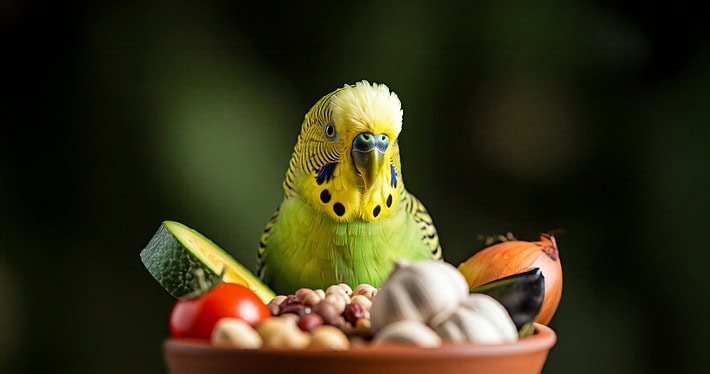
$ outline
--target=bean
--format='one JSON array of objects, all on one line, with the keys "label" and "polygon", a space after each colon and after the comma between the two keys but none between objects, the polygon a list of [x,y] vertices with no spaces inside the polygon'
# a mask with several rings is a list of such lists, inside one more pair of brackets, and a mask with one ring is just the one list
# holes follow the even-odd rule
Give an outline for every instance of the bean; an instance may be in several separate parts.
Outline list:
[{"label": "bean", "polygon": [[298,299],[295,295],[288,295],[279,305],[279,311],[278,315],[286,313],[298,313],[305,307]]},{"label": "bean", "polygon": [[295,295],[299,301],[303,304],[312,306],[318,304],[323,298],[319,296],[317,292],[307,288],[302,288],[297,291]]},{"label": "bean", "polygon": [[297,303],[299,304],[290,304],[286,305],[281,308],[281,314],[293,313],[294,314],[299,314],[303,313],[301,312],[307,307],[303,304]]},{"label": "bean", "polygon": [[278,295],[272,299],[267,303],[267,307],[271,313],[272,317],[280,314],[280,305],[285,299],[286,301],[287,296],[283,295]]},{"label": "bean", "polygon": [[[265,347],[302,348],[310,342],[310,346],[333,349],[346,349],[351,344],[365,344],[372,336],[369,310],[373,299],[379,289],[367,284],[360,284],[353,289],[345,283],[338,283],[323,289],[300,288],[293,294],[275,296],[266,304],[274,319],[257,329]],[[214,344],[229,344],[233,346],[241,343],[229,343],[225,341],[234,339],[231,330],[222,329]]]},{"label": "bean", "polygon": [[298,326],[301,330],[305,331],[310,332],[316,328],[321,326],[325,323],[323,319],[318,313],[309,313],[302,316],[298,322]]},{"label": "bean", "polygon": [[372,303],[372,301],[365,296],[363,295],[354,295],[351,299],[351,304],[357,304],[361,306],[364,310],[369,311],[371,307]]},{"label": "bean", "polygon": [[343,315],[346,321],[351,323],[351,324],[355,325],[358,319],[363,318],[365,314],[365,310],[358,304],[353,303],[346,305]]},{"label": "bean", "polygon": [[336,307],[329,303],[324,301],[320,303],[313,307],[313,312],[321,316],[325,324],[339,327],[343,323],[341,314]]}]

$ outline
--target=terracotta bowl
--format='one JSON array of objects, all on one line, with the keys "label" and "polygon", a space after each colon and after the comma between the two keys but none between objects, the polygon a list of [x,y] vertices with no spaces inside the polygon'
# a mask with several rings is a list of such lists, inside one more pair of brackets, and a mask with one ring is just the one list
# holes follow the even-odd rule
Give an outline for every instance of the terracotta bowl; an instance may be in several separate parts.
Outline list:
[{"label": "terracotta bowl", "polygon": [[446,344],[437,348],[426,348],[403,345],[371,346],[367,345],[355,346],[346,351],[316,350],[274,350],[264,349],[254,350],[214,347],[205,342],[183,339],[167,339],[164,343],[164,354],[169,374],[207,373],[211,374],[295,372],[313,374],[349,374],[378,373],[394,374],[457,373],[507,373],[532,374],[541,372],[549,351],[556,342],[556,333],[547,326],[536,324],[536,334],[513,343],[493,345],[459,344]]}]

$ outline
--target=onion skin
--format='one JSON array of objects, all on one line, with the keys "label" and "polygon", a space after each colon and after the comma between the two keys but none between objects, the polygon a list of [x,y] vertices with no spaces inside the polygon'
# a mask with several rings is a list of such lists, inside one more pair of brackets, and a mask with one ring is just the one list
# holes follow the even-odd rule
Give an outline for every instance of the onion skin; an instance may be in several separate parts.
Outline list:
[{"label": "onion skin", "polygon": [[557,245],[553,234],[541,234],[540,240],[535,242],[515,240],[498,243],[487,247],[476,253],[458,266],[459,271],[464,275],[470,288],[507,276],[515,274],[536,267],[540,268],[545,278],[545,293],[542,308],[534,321],[545,325],[549,324],[557,309],[561,299],[562,289],[562,270]]}]

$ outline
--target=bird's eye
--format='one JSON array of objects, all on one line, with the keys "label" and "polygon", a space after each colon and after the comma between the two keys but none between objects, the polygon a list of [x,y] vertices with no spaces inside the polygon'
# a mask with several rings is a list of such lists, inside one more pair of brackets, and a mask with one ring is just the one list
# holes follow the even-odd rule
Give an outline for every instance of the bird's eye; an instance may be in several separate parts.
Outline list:
[{"label": "bird's eye", "polygon": [[331,140],[335,139],[336,135],[336,133],[335,128],[333,124],[329,122],[324,127],[324,134],[327,139]]}]

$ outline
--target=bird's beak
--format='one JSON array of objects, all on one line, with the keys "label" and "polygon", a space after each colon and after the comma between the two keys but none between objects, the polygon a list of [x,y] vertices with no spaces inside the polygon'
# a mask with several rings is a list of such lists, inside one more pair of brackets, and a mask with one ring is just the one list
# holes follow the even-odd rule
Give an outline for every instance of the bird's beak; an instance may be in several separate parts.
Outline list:
[{"label": "bird's beak", "polygon": [[366,189],[369,189],[377,178],[382,169],[385,159],[384,155],[389,145],[389,137],[384,134],[380,134],[374,135],[370,133],[360,133],[353,139],[352,157],[358,173],[362,178]]}]

